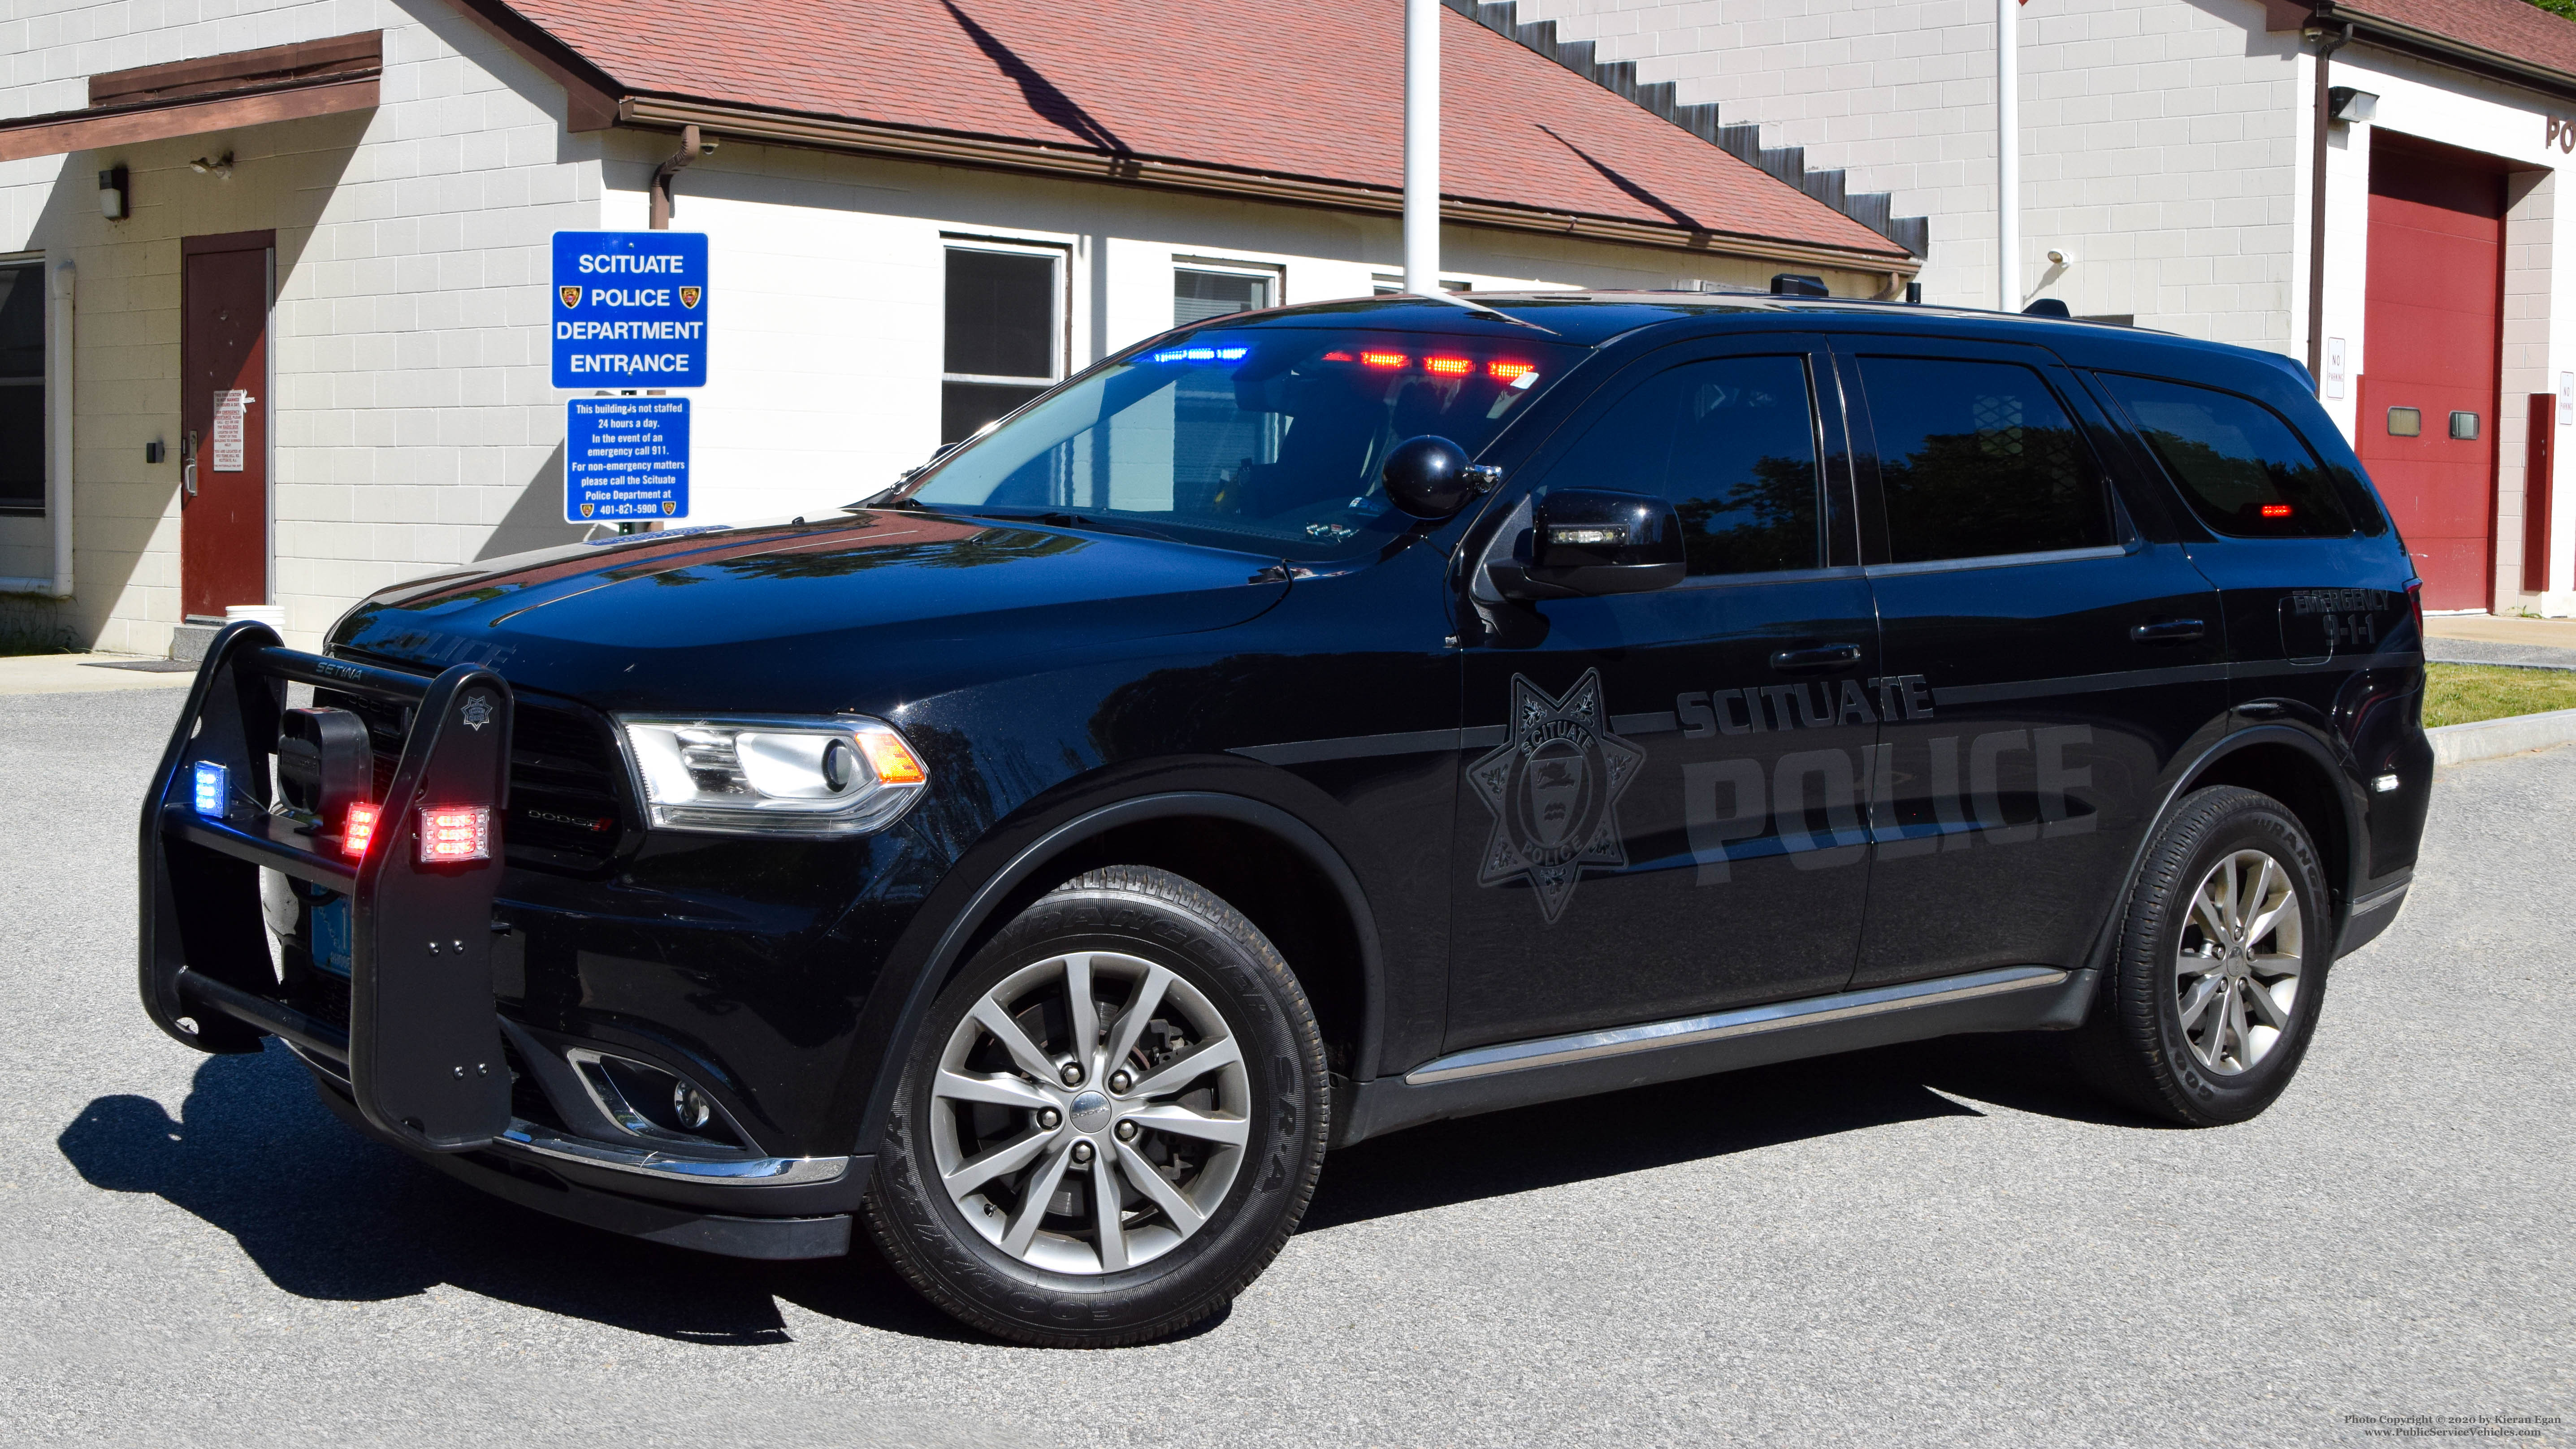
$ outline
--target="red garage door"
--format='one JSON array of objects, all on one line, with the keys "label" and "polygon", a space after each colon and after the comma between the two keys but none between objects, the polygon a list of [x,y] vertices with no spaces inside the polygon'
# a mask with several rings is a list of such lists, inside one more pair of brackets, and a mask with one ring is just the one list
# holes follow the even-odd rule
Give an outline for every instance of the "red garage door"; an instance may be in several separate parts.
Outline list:
[{"label": "red garage door", "polygon": [[2392,512],[2425,582],[2425,606],[2436,609],[2488,609],[2493,575],[2505,177],[2495,159],[2380,131],[2372,137],[2363,379],[2359,390],[2358,452]]}]

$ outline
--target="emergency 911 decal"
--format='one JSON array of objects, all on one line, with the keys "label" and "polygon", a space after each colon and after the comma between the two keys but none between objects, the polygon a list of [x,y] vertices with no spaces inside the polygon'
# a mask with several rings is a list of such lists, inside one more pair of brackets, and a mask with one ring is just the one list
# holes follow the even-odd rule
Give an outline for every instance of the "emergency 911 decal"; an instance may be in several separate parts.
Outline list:
[{"label": "emergency 911 decal", "polygon": [[1616,804],[1633,779],[1647,752],[1608,730],[1598,670],[1590,670],[1562,697],[1552,697],[1521,675],[1512,679],[1511,738],[1470,766],[1469,780],[1494,817],[1494,826],[1479,866],[1478,884],[1489,887],[1525,878],[1535,890],[1544,920],[1552,924],[1563,911],[1586,865],[1620,869],[1628,863],[1616,816]]}]

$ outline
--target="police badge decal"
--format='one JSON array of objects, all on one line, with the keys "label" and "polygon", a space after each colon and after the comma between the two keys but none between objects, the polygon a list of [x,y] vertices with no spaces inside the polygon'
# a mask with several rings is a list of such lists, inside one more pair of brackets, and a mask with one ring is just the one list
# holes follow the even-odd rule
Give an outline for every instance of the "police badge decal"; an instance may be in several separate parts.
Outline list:
[{"label": "police badge decal", "polygon": [[1536,892],[1544,921],[1551,924],[1560,916],[1586,866],[1623,867],[1628,863],[1614,812],[1618,799],[1632,781],[1646,752],[1610,731],[1602,709],[1599,671],[1590,669],[1562,698],[1553,698],[1522,676],[1512,679],[1511,738],[1469,767],[1469,780],[1494,817],[1494,827],[1480,862],[1478,884],[1492,888],[1525,877]]}]

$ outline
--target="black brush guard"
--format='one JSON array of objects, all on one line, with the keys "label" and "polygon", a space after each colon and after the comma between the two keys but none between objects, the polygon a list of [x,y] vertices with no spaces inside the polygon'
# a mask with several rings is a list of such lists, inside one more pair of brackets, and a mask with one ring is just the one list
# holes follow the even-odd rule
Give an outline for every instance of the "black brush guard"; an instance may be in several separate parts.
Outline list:
[{"label": "black brush guard", "polygon": [[[510,1123],[511,1081],[494,1012],[491,909],[500,877],[513,709],[509,685],[488,669],[458,664],[433,678],[288,650],[265,623],[238,621],[213,640],[143,807],[140,834],[139,986],[147,1014],[175,1039],[209,1053],[254,1052],[269,1034],[344,1068],[365,1121],[388,1136],[428,1151],[463,1152],[488,1146]],[[271,811],[271,770],[289,681],[410,705],[413,718],[363,860],[351,860]],[[352,918],[350,1015],[347,1030],[281,1001],[261,904],[261,867],[346,895]],[[423,864],[418,841],[422,806],[488,806],[488,859]],[[201,760],[226,767],[231,791],[221,820],[194,809],[194,768]]]}]

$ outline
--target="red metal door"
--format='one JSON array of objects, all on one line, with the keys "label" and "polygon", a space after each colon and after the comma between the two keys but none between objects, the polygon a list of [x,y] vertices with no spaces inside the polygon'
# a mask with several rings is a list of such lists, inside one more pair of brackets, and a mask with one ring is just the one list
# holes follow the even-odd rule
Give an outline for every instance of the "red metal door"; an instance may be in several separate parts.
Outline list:
[{"label": "red metal door", "polygon": [[184,614],[220,617],[230,605],[268,602],[268,417],[266,338],[272,232],[184,239],[183,248],[181,603]]},{"label": "red metal door", "polygon": [[[2359,390],[2358,452],[2391,510],[2426,584],[2424,605],[2436,609],[2488,609],[2494,572],[2504,177],[2492,159],[2383,132],[2372,137],[2365,323],[2366,375]],[[2457,414],[2475,420],[2455,427]]]}]

